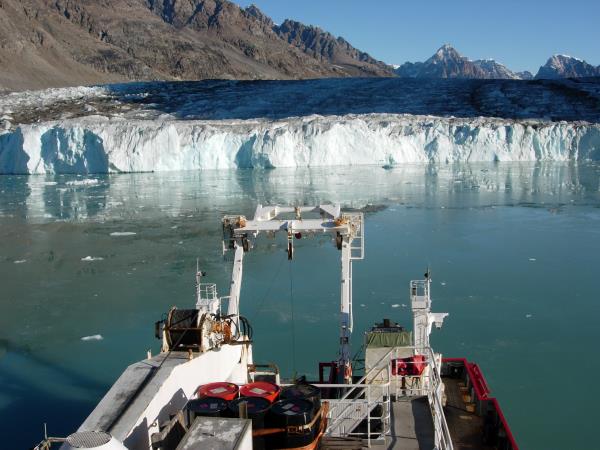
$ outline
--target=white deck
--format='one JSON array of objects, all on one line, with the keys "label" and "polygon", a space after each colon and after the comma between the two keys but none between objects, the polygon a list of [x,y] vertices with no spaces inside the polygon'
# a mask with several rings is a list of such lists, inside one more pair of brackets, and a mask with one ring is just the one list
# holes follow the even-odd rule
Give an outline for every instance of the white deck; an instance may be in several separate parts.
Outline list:
[{"label": "white deck", "polygon": [[418,398],[405,398],[392,402],[391,415],[391,425],[388,449],[409,450],[431,450],[435,447],[434,438],[434,429],[430,409],[428,402],[427,397],[422,397]]},{"label": "white deck", "polygon": [[105,430],[124,443],[129,450],[150,449],[150,435],[159,430],[159,424],[169,419],[169,415],[174,414],[183,408],[188,400],[193,398],[199,385],[219,381],[227,381],[240,384],[247,383],[247,365],[252,362],[252,353],[251,346],[239,345],[224,345],[218,349],[199,354],[195,353],[191,361],[187,352],[172,352],[167,359],[165,353],[133,364],[127,368],[80,427],[78,431]]}]

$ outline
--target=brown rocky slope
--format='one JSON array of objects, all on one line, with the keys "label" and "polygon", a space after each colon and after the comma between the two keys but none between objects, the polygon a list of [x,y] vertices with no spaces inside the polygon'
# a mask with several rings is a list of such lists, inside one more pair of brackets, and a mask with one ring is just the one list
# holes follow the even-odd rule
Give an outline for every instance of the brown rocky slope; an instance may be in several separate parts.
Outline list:
[{"label": "brown rocky slope", "polygon": [[243,9],[228,0],[0,0],[0,89],[15,90],[133,80],[191,80],[213,78],[240,79],[284,79],[355,76],[390,76],[391,68],[354,48],[346,42],[321,31],[323,39],[336,42],[330,56],[320,51],[318,55],[313,47],[290,41],[270,19],[254,6]]}]

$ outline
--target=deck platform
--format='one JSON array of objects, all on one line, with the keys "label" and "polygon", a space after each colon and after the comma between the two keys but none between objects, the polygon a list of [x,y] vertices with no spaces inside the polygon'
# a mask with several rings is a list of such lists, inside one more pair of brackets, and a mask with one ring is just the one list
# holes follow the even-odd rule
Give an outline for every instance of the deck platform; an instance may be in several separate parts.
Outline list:
[{"label": "deck platform", "polygon": [[464,386],[460,379],[443,378],[447,400],[447,404],[444,410],[448,424],[452,434],[453,445],[456,450],[469,450],[473,449],[484,450],[491,450],[495,447],[488,446],[483,443],[484,431],[484,419],[467,409],[471,404],[463,389],[460,388]]},{"label": "deck platform", "polygon": [[400,398],[391,402],[391,427],[388,446],[387,448],[391,450],[432,450],[434,447],[434,430],[433,423],[427,397],[420,397],[416,398]]}]

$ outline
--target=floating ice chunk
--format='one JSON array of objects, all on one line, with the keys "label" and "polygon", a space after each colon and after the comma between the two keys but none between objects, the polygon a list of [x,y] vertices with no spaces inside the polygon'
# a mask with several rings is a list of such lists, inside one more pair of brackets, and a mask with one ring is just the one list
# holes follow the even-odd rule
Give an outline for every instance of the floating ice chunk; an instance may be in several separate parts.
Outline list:
[{"label": "floating ice chunk", "polygon": [[366,307],[366,305],[364,304],[360,304],[361,307]]},{"label": "floating ice chunk", "polygon": [[392,308],[396,308],[400,307],[400,304],[392,304],[391,306]]},{"label": "floating ice chunk", "polygon": [[440,284],[443,286],[447,285],[446,284],[446,282],[441,282]]},{"label": "floating ice chunk", "polygon": [[76,186],[97,185],[100,181],[97,179],[85,179],[81,180],[77,180],[71,181],[66,182],[67,185],[74,186]]},{"label": "floating ice chunk", "polygon": [[526,318],[528,319],[532,317],[532,314],[526,314],[525,317]]},{"label": "floating ice chunk", "polygon": [[529,258],[529,261],[534,262],[536,261],[536,258]]},{"label": "floating ice chunk", "polygon": [[84,341],[96,341],[103,340],[103,336],[99,334],[94,334],[96,335],[91,335],[82,337],[81,340]]},{"label": "floating ice chunk", "polygon": [[135,232],[114,232],[110,233],[110,236],[117,237],[128,236],[132,236],[138,234]]},{"label": "floating ice chunk", "polygon": [[47,182],[42,183],[46,186],[51,186],[59,184],[55,181],[50,181],[48,182]]},{"label": "floating ice chunk", "polygon": [[21,264],[27,262],[27,260],[25,259],[21,260],[16,260],[15,259],[14,264]]},{"label": "floating ice chunk", "polygon": [[405,308],[408,306],[405,304],[400,305],[404,308]]},{"label": "floating ice chunk", "polygon": [[105,258],[101,257],[85,256],[87,257],[81,258],[81,261],[90,262],[97,261],[101,261]]}]

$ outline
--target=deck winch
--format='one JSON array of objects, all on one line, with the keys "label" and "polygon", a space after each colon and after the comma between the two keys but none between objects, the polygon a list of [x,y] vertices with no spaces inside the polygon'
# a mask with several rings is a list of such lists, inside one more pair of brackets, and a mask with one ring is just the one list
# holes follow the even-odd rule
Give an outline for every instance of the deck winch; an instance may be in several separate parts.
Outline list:
[{"label": "deck winch", "polygon": [[243,328],[249,328],[248,323],[244,317],[230,316],[223,316],[194,309],[180,309],[173,307],[169,312],[166,319],[156,323],[156,338],[163,338],[163,352],[172,350],[183,351],[189,350],[203,352],[217,348],[224,344],[237,344],[242,335],[239,324],[241,321]]}]

